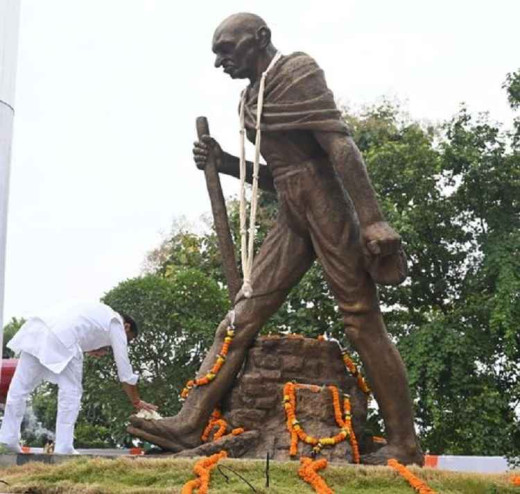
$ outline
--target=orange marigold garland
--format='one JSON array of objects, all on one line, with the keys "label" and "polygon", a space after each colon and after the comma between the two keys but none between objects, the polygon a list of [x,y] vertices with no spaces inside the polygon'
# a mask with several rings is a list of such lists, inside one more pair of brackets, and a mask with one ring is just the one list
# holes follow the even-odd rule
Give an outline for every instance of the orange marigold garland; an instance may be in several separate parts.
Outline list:
[{"label": "orange marigold garland", "polygon": [[181,399],[186,399],[192,389],[196,387],[206,385],[213,381],[224,364],[231,344],[235,334],[234,326],[230,325],[227,330],[226,336],[220,352],[217,356],[214,364],[211,370],[206,374],[203,377],[188,381],[181,393]]},{"label": "orange marigold garland", "polygon": [[311,458],[303,457],[300,459],[301,465],[298,471],[299,476],[306,482],[311,485],[318,494],[334,494],[333,490],[329,487],[325,481],[316,471],[326,468],[327,464],[327,460],[325,459],[314,461]]},{"label": "orange marigold garland", "polygon": [[394,459],[389,459],[387,464],[396,471],[420,494],[437,494],[426,483],[412,474],[410,470],[396,460]]},{"label": "orange marigold garland", "polygon": [[229,426],[225,419],[222,416],[220,411],[217,407],[212,413],[208,422],[208,423],[203,432],[201,439],[204,442],[208,442],[211,434],[215,427],[218,427],[218,430],[214,433],[212,441],[216,441],[227,435],[237,436],[246,431],[242,428],[238,428],[232,429],[230,433],[226,434],[227,430]]},{"label": "orange marigold garland", "polygon": [[343,404],[344,416],[342,416],[338,389],[334,386],[331,385],[327,387],[330,391],[333,399],[334,410],[336,422],[338,426],[348,431],[352,451],[352,455],[354,463],[359,464],[360,462],[360,455],[357,440],[352,426],[351,415],[351,410],[350,395],[344,394]]},{"label": "orange marigold garland", "polygon": [[[357,379],[357,382],[360,389],[370,398],[371,391],[366,381],[360,372],[358,368],[354,362],[345,350],[342,350],[342,358],[345,365],[353,377]],[[354,459],[355,463],[359,463],[359,450],[357,446],[357,442],[355,437],[352,433],[351,438],[351,442]],[[373,436],[373,442],[381,444],[386,444],[386,439],[382,437],[377,436]],[[350,401],[348,405],[350,409]]]},{"label": "orange marigold garland", "polygon": [[354,463],[359,464],[360,462],[360,456],[358,443],[354,431],[352,424],[351,417],[351,404],[348,395],[344,395],[344,402],[345,426],[349,432],[349,437],[351,446],[353,461]]},{"label": "orange marigold garland", "polygon": [[221,414],[219,409],[215,408],[211,415],[207,425],[202,434],[201,439],[203,442],[207,442],[211,433],[211,432],[215,426],[217,421],[221,420]]},{"label": "orange marigold garland", "polygon": [[520,475],[512,475],[510,479],[511,483],[515,486],[520,487]]},{"label": "orange marigold garland", "polygon": [[[344,420],[341,416],[341,408],[339,405],[339,401],[337,389],[333,386],[329,386],[329,390],[334,390],[333,395],[333,400],[335,411],[335,416],[341,429],[339,433],[334,436],[318,438],[309,435],[304,431],[296,417],[296,389],[308,389],[314,392],[319,392],[322,388],[314,385],[296,384],[289,381],[284,387],[284,401],[283,403],[287,418],[287,427],[291,436],[290,455],[295,456],[297,452],[298,439],[307,444],[312,445],[314,454],[319,453],[324,446],[334,446],[343,441],[351,434],[352,428],[347,425],[347,414]],[[349,407],[348,416],[350,418],[350,409]]]},{"label": "orange marigold garland", "polygon": [[214,442],[215,441],[219,439],[225,435],[228,426],[227,422],[223,419],[219,419],[221,420],[216,421],[215,425],[218,425],[219,429],[215,433],[213,437]]},{"label": "orange marigold garland", "polygon": [[342,358],[345,365],[353,377],[357,379],[358,385],[363,392],[368,395],[371,392],[364,378],[359,371],[356,365],[344,349],[342,352]]},{"label": "orange marigold garland", "polygon": [[295,414],[296,404],[296,399],[294,389],[294,383],[289,382],[284,386],[283,397],[283,404],[286,414],[287,419],[286,423],[291,437],[290,449],[289,452],[290,456],[295,456],[297,453],[298,437],[294,428],[293,427],[293,420],[296,420]]},{"label": "orange marigold garland", "polygon": [[227,452],[223,450],[215,454],[200,460],[196,463],[193,469],[194,473],[199,477],[197,479],[189,481],[184,485],[181,491],[181,494],[193,494],[194,489],[198,489],[198,494],[206,494],[208,493],[211,471],[217,464],[220,460],[227,457]]}]

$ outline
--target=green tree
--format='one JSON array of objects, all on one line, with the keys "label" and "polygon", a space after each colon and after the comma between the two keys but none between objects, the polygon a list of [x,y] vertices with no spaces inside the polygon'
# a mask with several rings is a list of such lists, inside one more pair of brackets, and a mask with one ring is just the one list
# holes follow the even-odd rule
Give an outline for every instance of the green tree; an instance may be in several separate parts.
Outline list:
[{"label": "green tree", "polygon": [[8,348],[7,349],[7,345],[14,336],[25,322],[25,319],[13,317],[3,328],[3,359],[14,358],[14,352]]}]

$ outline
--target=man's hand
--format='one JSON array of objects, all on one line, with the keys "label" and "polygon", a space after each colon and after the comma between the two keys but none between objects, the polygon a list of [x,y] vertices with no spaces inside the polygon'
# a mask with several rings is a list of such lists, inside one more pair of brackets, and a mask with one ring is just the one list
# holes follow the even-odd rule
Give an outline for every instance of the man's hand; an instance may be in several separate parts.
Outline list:
[{"label": "man's hand", "polygon": [[218,171],[221,171],[224,153],[217,141],[208,135],[204,135],[200,141],[194,142],[193,155],[197,168],[204,170],[209,158],[214,158]]},{"label": "man's hand", "polygon": [[101,348],[99,349],[85,352],[89,357],[100,358],[108,354],[109,350],[108,348]]},{"label": "man's hand", "polygon": [[124,390],[133,406],[138,410],[142,410],[155,411],[158,407],[152,404],[150,404],[140,399],[138,390],[137,385],[123,382],[122,384],[123,390]]},{"label": "man's hand", "polygon": [[137,400],[137,401],[133,403],[134,407],[138,410],[157,411],[158,407],[152,404],[146,402],[142,400]]},{"label": "man's hand", "polygon": [[362,246],[366,256],[379,256],[384,257],[398,252],[401,246],[401,238],[393,228],[385,221],[380,221],[361,228]]}]

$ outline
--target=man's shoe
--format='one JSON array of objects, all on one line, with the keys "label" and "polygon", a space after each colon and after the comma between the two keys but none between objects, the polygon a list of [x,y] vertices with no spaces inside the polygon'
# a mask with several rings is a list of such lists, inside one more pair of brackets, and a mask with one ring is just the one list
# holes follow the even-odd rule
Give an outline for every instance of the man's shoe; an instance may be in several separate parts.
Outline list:
[{"label": "man's shoe", "polygon": [[56,450],[55,448],[54,454],[63,455],[77,455],[81,454],[76,450],[74,449],[66,450]]}]

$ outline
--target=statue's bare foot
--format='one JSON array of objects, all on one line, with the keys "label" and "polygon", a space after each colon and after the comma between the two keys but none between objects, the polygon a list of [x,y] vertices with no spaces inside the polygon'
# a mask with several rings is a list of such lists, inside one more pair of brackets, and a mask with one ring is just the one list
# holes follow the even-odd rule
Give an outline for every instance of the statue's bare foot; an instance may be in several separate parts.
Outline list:
[{"label": "statue's bare foot", "polygon": [[134,415],[130,417],[131,426],[127,429],[129,433],[142,439],[157,445],[164,449],[174,452],[179,452],[183,450],[197,447],[202,443],[201,438],[202,431],[189,424],[189,421],[182,420],[177,416],[159,420],[145,420]]},{"label": "statue's bare foot", "polygon": [[424,456],[419,446],[408,448],[404,446],[387,445],[374,452],[361,456],[361,463],[369,465],[387,465],[388,459],[395,459],[402,464],[406,465],[411,464],[416,464],[423,467],[424,461]]}]

